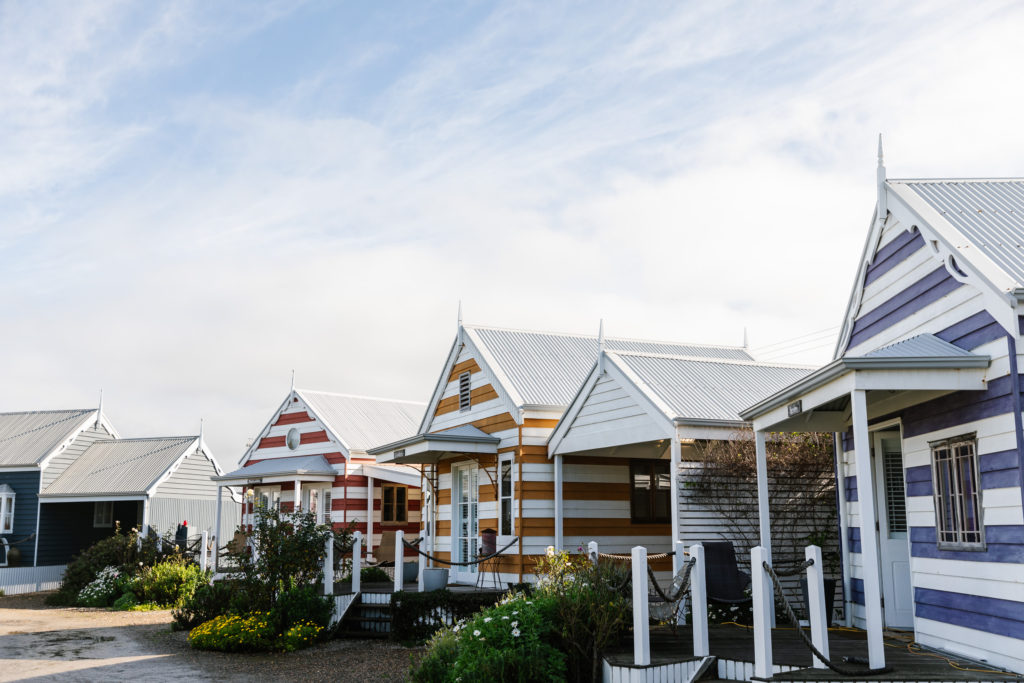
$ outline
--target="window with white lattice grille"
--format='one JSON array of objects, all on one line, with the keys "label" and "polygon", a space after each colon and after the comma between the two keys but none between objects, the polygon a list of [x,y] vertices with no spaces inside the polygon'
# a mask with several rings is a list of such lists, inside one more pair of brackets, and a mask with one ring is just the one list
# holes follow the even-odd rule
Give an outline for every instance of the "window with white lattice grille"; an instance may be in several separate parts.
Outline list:
[{"label": "window with white lattice grille", "polygon": [[930,443],[933,467],[933,483],[936,512],[936,535],[939,548],[966,550],[980,550],[985,548],[984,529],[982,521],[981,492],[975,434],[970,434]]},{"label": "window with white lattice grille", "polygon": [[459,403],[460,411],[465,411],[470,409],[471,403],[471,372],[464,372],[459,375]]}]

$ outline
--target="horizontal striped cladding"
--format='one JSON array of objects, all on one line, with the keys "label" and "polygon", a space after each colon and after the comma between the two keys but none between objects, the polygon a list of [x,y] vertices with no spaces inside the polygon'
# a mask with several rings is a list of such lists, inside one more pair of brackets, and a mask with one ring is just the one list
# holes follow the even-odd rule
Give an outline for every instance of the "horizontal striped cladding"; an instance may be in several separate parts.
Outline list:
[{"label": "horizontal striped cladding", "polygon": [[480,372],[482,370],[474,358],[470,358],[470,359],[460,362],[453,366],[452,370],[448,377],[448,382],[457,381],[460,375],[465,372],[476,373]]},{"label": "horizontal striped cladding", "polygon": [[982,562],[1024,563],[1024,525],[985,525],[986,549],[974,551],[940,550],[937,545],[937,535],[934,527],[910,527],[911,556],[915,557]]},{"label": "horizontal striped cladding", "polygon": [[630,500],[632,486],[628,483],[603,483],[581,482],[563,482],[563,500],[619,501]]},{"label": "horizontal striped cladding", "polygon": [[286,436],[282,435],[283,436],[265,437],[261,439],[257,449],[283,447],[286,445]]},{"label": "horizontal striped cladding", "polygon": [[914,229],[902,233],[880,248],[875,254],[872,262],[866,271],[864,285],[866,286],[896,266],[924,246],[924,240],[920,232]]},{"label": "horizontal striped cladding", "polygon": [[[367,509],[367,502],[364,496],[354,498],[332,498],[331,505],[332,511],[340,511],[351,510],[365,513]],[[421,508],[421,501],[417,500],[407,499],[407,509],[409,513],[419,512]],[[379,492],[377,492],[372,509],[378,512],[381,508],[379,496]]]},{"label": "horizontal striped cladding", "polygon": [[300,412],[282,413],[277,420],[273,424],[273,426],[278,426],[295,424],[313,421],[314,418],[305,411]]},{"label": "horizontal striped cladding", "polygon": [[515,429],[518,425],[512,416],[508,412],[474,421],[471,424],[486,433],[490,434],[501,431],[511,429]]},{"label": "horizontal striped cladding", "polygon": [[857,482],[857,477],[854,475],[847,475],[844,479],[844,486],[847,502],[857,502],[859,498]]},{"label": "horizontal striped cladding", "polygon": [[325,430],[320,430],[315,432],[308,432],[300,434],[300,444],[305,444],[325,442],[329,440],[328,436]]},{"label": "horizontal striped cladding", "polygon": [[852,553],[862,553],[861,536],[861,529],[857,526],[850,526],[848,529],[847,539],[848,543],[848,551]]},{"label": "horizontal striped cladding", "polygon": [[883,331],[899,321],[922,309],[963,285],[953,278],[944,266],[940,266],[922,278],[866,313],[855,321],[848,347],[852,348]]},{"label": "horizontal striped cladding", "polygon": [[[1017,451],[1013,450],[979,455],[979,468],[981,476],[981,489],[987,489],[1003,488],[1020,485],[1020,480]],[[931,465],[921,465],[905,468],[906,493],[907,497],[920,496],[929,496],[933,494],[933,487]]]},{"label": "horizontal striped cladding", "polygon": [[1024,603],[1002,599],[957,593],[918,587],[914,589],[915,613],[918,618],[928,619],[1019,639],[1024,639]]},{"label": "horizontal striped cladding", "polygon": [[1012,382],[1009,374],[989,381],[984,391],[960,391],[912,406],[902,413],[903,435],[905,439],[925,434],[961,424],[1013,412]]},{"label": "horizontal striped cladding", "polygon": [[[470,390],[470,406],[498,398],[498,394],[491,384],[487,384]],[[457,394],[440,400],[435,411],[435,416],[446,414],[459,410],[460,400],[460,396]]]},{"label": "horizontal striped cladding", "polygon": [[982,310],[936,333],[937,337],[966,350],[970,351],[984,344],[1006,336],[1006,332],[987,310]]},{"label": "horizontal striped cladding", "polygon": [[850,578],[850,593],[849,600],[855,604],[861,605],[865,605],[865,596],[863,579],[859,578]]}]

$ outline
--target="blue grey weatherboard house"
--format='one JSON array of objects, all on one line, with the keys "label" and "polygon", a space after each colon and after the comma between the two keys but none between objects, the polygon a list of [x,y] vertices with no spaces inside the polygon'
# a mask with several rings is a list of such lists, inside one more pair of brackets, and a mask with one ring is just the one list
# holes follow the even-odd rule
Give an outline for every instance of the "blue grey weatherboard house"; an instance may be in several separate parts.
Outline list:
[{"label": "blue grey weatherboard house", "polygon": [[[972,180],[887,180],[879,155],[877,207],[844,320],[834,361],[740,413],[753,423],[758,437],[758,457],[764,459],[765,433],[788,431],[836,431],[841,463],[838,469],[846,596],[855,624],[867,628],[871,665],[883,663],[882,628],[912,629],[917,642],[1024,673],[1024,466],[1019,361],[1024,317],[1024,179]],[[762,546],[770,545],[765,534],[770,515],[762,517]]]},{"label": "blue grey weatherboard house", "polygon": [[[0,511],[6,521],[0,525],[0,538],[19,551],[18,566],[64,565],[72,556],[101,538],[111,535],[117,525],[126,528],[148,525],[161,532],[172,531],[187,520],[194,535],[215,525],[217,488],[209,478],[221,474],[201,436],[121,439],[99,409],[0,413]],[[233,500],[225,518],[223,537],[239,520],[240,505]]]}]

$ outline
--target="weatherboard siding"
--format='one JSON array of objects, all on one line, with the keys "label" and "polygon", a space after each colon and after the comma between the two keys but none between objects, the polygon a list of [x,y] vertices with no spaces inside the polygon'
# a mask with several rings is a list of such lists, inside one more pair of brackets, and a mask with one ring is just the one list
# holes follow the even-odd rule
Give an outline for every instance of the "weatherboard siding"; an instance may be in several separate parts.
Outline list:
[{"label": "weatherboard siding", "polygon": [[667,437],[665,425],[659,425],[638,401],[610,375],[606,374],[595,382],[579,411],[575,416],[558,449],[563,452],[575,452],[601,446],[613,446]]},{"label": "weatherboard siding", "polygon": [[870,284],[894,268],[924,246],[924,239],[919,231],[913,229],[908,231],[904,231],[896,235],[888,242],[877,250],[873,260],[866,270],[865,277],[865,285]]},{"label": "weatherboard siding", "polygon": [[42,487],[44,488],[54,481],[61,474],[91,445],[98,440],[113,438],[103,425],[98,428],[94,426],[84,430],[64,449],[49,459],[42,473]]},{"label": "weatherboard siding", "polygon": [[38,565],[67,564],[72,557],[99,540],[113,535],[117,524],[125,531],[142,524],[142,501],[115,501],[113,505],[114,527],[93,527],[94,502],[88,501],[73,503],[44,503],[40,506],[39,557]]},{"label": "weatherboard siding", "polygon": [[[262,435],[246,465],[267,459],[295,457],[336,453],[341,450],[340,445],[330,440],[326,425],[320,420],[314,417],[314,411],[301,399],[293,396],[293,400]],[[296,429],[300,435],[300,445],[294,450],[288,448],[286,442],[287,435],[291,429]]]},{"label": "weatherboard siding", "polygon": [[[215,498],[156,495],[150,500],[149,519],[150,526],[162,535],[167,532],[175,533],[178,525],[187,521],[190,539],[206,531],[213,533],[216,525],[217,505]],[[234,501],[225,491],[222,501],[220,539],[231,539],[238,526],[241,512],[241,504]]]},{"label": "weatherboard siding", "polygon": [[[8,484],[15,492],[15,507],[12,533],[2,535],[10,542],[15,541],[28,537],[36,532],[37,505],[40,479],[40,471],[8,471],[0,469],[0,484]],[[27,566],[33,564],[35,544],[30,541],[17,544],[22,554],[21,566]]]},{"label": "weatherboard siding", "polygon": [[164,497],[179,497],[195,499],[216,500],[217,486],[210,479],[217,475],[216,469],[208,458],[200,453],[193,453],[186,457],[168,479],[158,486],[154,495]]}]

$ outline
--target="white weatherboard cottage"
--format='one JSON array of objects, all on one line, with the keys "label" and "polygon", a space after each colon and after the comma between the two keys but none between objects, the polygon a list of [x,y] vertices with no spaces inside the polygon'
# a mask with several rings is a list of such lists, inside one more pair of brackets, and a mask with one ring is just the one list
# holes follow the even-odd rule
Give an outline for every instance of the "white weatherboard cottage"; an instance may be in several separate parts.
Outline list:
[{"label": "white weatherboard cottage", "polygon": [[[975,179],[887,180],[879,149],[877,206],[833,362],[740,413],[756,428],[760,469],[763,473],[765,433],[787,431],[832,431],[841,434],[842,460],[840,488],[846,594],[856,625],[867,628],[871,666],[884,664],[883,628],[912,629],[917,642],[1024,673],[1024,514],[1022,476],[1024,461],[1019,366],[1024,290],[1024,179]],[[770,556],[770,511],[762,495],[761,539]]]}]

